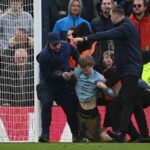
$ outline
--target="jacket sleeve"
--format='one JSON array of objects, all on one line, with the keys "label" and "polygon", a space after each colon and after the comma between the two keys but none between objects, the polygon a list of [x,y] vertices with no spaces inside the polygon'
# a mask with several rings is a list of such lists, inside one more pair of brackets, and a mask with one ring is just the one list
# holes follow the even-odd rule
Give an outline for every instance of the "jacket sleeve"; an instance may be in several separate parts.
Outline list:
[{"label": "jacket sleeve", "polygon": [[[39,66],[40,64],[40,69],[42,77],[45,77],[43,78],[47,81],[60,81],[64,80],[62,76],[62,71],[53,69],[54,68],[54,64],[53,66],[51,61],[50,61],[45,57],[44,56],[44,55],[39,54],[37,60],[38,58]],[[57,64],[56,65],[57,67]]]},{"label": "jacket sleeve", "polygon": [[129,31],[128,26],[129,25],[122,24],[124,25],[121,25],[117,27],[115,27],[107,31],[103,32],[98,32],[94,34],[90,35],[87,37],[88,41],[92,41],[103,40],[118,39],[118,38],[123,39],[127,38],[129,34],[130,29]]}]

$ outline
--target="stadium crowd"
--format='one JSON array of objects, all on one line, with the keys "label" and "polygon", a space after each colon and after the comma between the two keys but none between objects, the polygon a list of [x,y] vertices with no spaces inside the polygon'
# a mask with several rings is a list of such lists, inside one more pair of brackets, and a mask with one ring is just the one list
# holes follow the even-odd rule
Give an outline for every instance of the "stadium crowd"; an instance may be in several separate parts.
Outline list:
[{"label": "stadium crowd", "polygon": [[33,18],[30,12],[34,12],[31,10],[27,13],[28,8],[24,10],[23,6],[27,6],[30,7],[30,5],[26,2],[28,1],[18,0],[8,0],[6,1],[1,1],[1,5],[0,26],[0,72],[1,76],[0,83],[0,105],[5,106],[33,106],[34,100],[34,72],[33,63],[34,56],[33,23]]},{"label": "stadium crowd", "polygon": [[[49,128],[51,124],[53,101],[60,105],[65,113],[72,135],[72,142],[150,142],[150,138],[148,125],[144,109],[150,107],[150,82],[142,80],[142,72],[144,65],[150,63],[150,2],[146,0],[56,0],[42,0],[42,50],[36,57],[40,67],[40,81],[37,87],[37,95],[42,107],[41,115],[42,125],[42,132],[39,138],[39,142],[50,142],[50,133]],[[28,7],[22,7],[26,0],[8,0],[9,7],[4,9],[0,7],[0,75],[0,105],[5,106],[34,106],[34,85],[33,58],[34,54],[33,29],[33,11],[30,12]],[[98,106],[106,106],[106,111],[103,126],[100,126],[101,119],[101,115],[98,111]],[[137,123],[138,131],[131,119],[133,113]],[[110,126],[112,130],[107,130]],[[125,138],[128,134],[128,139]]]}]

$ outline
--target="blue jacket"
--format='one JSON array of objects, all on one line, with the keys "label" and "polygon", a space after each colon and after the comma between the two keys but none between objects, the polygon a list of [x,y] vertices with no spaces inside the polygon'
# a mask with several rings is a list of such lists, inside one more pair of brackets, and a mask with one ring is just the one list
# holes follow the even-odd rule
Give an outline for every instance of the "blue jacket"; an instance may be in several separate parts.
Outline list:
[{"label": "blue jacket", "polygon": [[74,0],[70,0],[68,6],[68,16],[61,19],[57,21],[56,22],[54,27],[53,32],[56,32],[60,34],[62,40],[66,40],[67,34],[67,32],[70,28],[78,26],[80,24],[85,22],[88,26],[91,32],[92,30],[90,23],[86,20],[81,17],[82,7],[83,7],[82,0],[78,0],[80,7],[79,14],[77,16],[73,16],[71,12],[71,8],[73,4]]},{"label": "blue jacket", "polygon": [[114,55],[115,59],[115,63],[117,67],[117,69],[121,76],[128,75],[134,75],[140,77],[141,77],[143,65],[142,60],[142,55],[140,49],[140,43],[139,36],[138,32],[136,28],[131,22],[128,18],[123,18],[119,23],[115,24],[115,27],[105,32],[99,32],[95,34],[91,35],[90,34],[87,38],[92,41],[95,40],[105,40],[114,39],[115,51]]},{"label": "blue jacket", "polygon": [[62,73],[66,71],[70,71],[70,56],[72,56],[78,63],[79,54],[78,52],[73,46],[66,42],[61,42],[61,47],[59,52],[58,53],[54,53],[51,49],[49,49],[47,45],[46,45],[37,57],[37,59],[40,65],[41,77],[46,83],[54,83],[54,84],[63,82],[65,81],[62,77]]},{"label": "blue jacket", "polygon": [[65,40],[67,32],[71,27],[75,27],[84,22],[87,24],[91,32],[92,30],[90,23],[84,19],[79,16],[73,17],[70,13],[68,16],[57,21],[54,27],[53,32],[56,32],[60,34],[63,40]]}]

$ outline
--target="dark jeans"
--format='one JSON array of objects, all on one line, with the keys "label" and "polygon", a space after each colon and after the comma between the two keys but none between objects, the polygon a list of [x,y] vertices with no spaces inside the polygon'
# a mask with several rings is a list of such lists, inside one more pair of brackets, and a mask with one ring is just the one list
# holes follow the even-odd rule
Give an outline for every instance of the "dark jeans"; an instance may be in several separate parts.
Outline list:
[{"label": "dark jeans", "polygon": [[42,118],[42,133],[47,134],[49,134],[49,128],[51,124],[51,113],[53,101],[55,100],[57,104],[61,106],[65,113],[67,118],[68,123],[70,127],[71,131],[73,135],[77,135],[78,133],[78,125],[76,113],[76,109],[78,104],[78,101],[74,92],[75,91],[72,91],[73,88],[68,84],[59,84],[52,86],[52,85],[50,86],[44,82],[43,82],[38,85],[37,86],[37,92],[38,98],[41,102],[42,106],[42,110],[41,114]]}]

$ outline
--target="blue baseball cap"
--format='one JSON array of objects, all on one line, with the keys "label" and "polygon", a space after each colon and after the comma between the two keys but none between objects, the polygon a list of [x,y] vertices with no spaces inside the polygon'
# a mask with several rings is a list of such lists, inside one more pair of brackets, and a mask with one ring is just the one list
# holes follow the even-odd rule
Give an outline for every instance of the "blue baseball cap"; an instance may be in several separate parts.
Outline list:
[{"label": "blue baseball cap", "polygon": [[48,43],[53,44],[59,44],[61,42],[60,35],[57,33],[53,32],[49,32],[47,38]]}]

